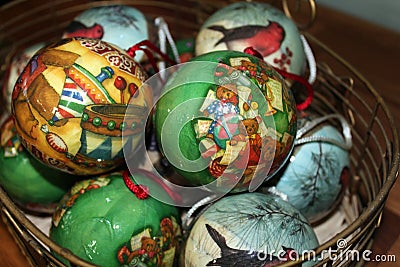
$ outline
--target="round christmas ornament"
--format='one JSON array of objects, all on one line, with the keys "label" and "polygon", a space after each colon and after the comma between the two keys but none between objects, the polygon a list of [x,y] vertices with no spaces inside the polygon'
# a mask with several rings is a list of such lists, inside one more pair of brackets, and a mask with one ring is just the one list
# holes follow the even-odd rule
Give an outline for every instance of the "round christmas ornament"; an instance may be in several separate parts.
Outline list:
[{"label": "round christmas ornament", "polygon": [[[63,33],[63,38],[82,37],[98,39],[115,45],[123,49],[128,49],[133,45],[149,38],[149,32],[147,20],[142,12],[133,7],[122,5],[109,5],[90,8],[81,13],[72,20]],[[140,60],[144,53],[138,53],[135,58],[135,60]]]},{"label": "round christmas ornament", "polygon": [[[203,266],[274,266],[289,261],[300,259],[303,252],[311,251],[318,246],[317,238],[312,228],[298,210],[277,196],[253,192],[227,196],[215,202],[205,209],[195,221],[186,240],[183,260],[186,267]],[[312,266],[311,261],[301,266]]]},{"label": "round christmas ornament", "polygon": [[168,81],[156,106],[155,124],[158,141],[161,151],[177,172],[193,185],[205,185],[212,191],[228,191],[232,189],[236,191],[253,190],[266,179],[274,175],[286,160],[292,148],[296,131],[296,106],[291,91],[287,89],[284,81],[271,66],[258,58],[241,52],[229,51],[216,51],[196,57],[182,66]]},{"label": "round christmas ornament", "polygon": [[62,197],[79,178],[48,167],[44,165],[28,153],[21,144],[16,133],[12,117],[8,117],[2,125],[0,132],[0,184],[12,199],[24,209],[29,212],[42,213],[53,213],[57,204]]},{"label": "round christmas ornament", "polygon": [[[350,164],[349,151],[352,146],[350,128],[344,118],[338,114],[334,114],[322,117],[309,116],[299,120],[298,132],[293,152],[290,159],[282,170],[282,173],[276,176],[275,186],[279,193],[283,193],[289,202],[301,212],[306,218],[312,222],[319,220],[326,216],[336,205],[340,201],[349,182],[349,172]],[[338,127],[331,123],[332,119],[341,121],[342,132]]]},{"label": "round christmas ornament", "polygon": [[[145,79],[145,75],[140,66],[126,53],[113,45],[99,40],[82,38],[72,38],[53,43],[40,50],[31,59],[15,84],[12,97],[12,111],[15,118],[15,126],[24,146],[38,159],[49,166],[74,174],[85,175],[103,173],[121,165],[124,162],[122,148],[127,147],[133,151],[138,145],[143,135],[140,125],[146,122],[144,118],[152,96],[150,87],[145,90],[140,87]],[[135,106],[131,108],[130,114],[125,114],[131,97],[135,98]],[[122,136],[123,132],[125,137],[122,143]]]},{"label": "round christmas ornament", "polygon": [[167,194],[160,186],[158,192],[147,192],[146,188],[136,184],[131,180],[140,175],[145,176],[145,173],[135,173],[131,178],[128,172],[105,175],[77,183],[62,200],[53,216],[50,238],[63,247],[67,248],[83,259],[97,265],[110,267],[117,266],[173,266],[178,250],[181,234],[179,211],[174,207],[156,200],[147,194]]},{"label": "round christmas ornament", "polygon": [[45,46],[45,43],[39,43],[29,47],[12,57],[11,63],[10,63],[8,68],[5,73],[3,84],[3,94],[5,101],[5,107],[7,112],[11,113],[11,102],[12,96],[11,98],[12,93],[15,83],[25,67],[33,55],[40,49]]},{"label": "round christmas ornament", "polygon": [[252,47],[260,53],[266,62],[282,70],[298,75],[302,75],[305,69],[306,63],[306,58],[301,38],[299,32],[295,23],[291,20],[280,10],[266,3],[250,2],[238,2],[227,6],[217,11],[206,20],[202,26],[196,38],[196,55],[200,55],[211,51],[226,50],[244,51],[245,48]]}]

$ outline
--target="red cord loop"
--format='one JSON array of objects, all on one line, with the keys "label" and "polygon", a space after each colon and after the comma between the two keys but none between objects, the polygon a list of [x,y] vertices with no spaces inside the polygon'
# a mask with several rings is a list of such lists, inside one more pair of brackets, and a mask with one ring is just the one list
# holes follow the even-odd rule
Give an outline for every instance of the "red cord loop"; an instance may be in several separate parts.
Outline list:
[{"label": "red cord loop", "polygon": [[144,40],[130,47],[127,51],[128,55],[132,56],[130,57],[135,57],[137,51],[139,50],[144,52],[148,58],[150,62],[156,73],[160,72],[159,71],[157,64],[157,63],[153,54],[154,53],[160,55],[162,59],[168,62],[173,65],[177,64],[176,63],[176,62],[172,60],[169,56],[162,52],[158,47],[153,44],[148,40]]},{"label": "red cord loop", "polygon": [[125,184],[131,192],[133,192],[138,199],[146,199],[149,195],[149,191],[147,186],[141,185],[136,185],[131,179],[128,171],[127,170],[123,172],[123,179]]},{"label": "red cord loop", "polygon": [[[296,107],[298,111],[300,111],[304,110],[310,106],[313,98],[313,89],[311,85],[307,80],[300,76],[292,73],[287,72],[278,68],[274,67],[274,68],[283,78],[292,80],[300,83],[306,88],[307,92],[307,96],[305,100],[301,103],[296,104]],[[244,53],[252,55],[257,57],[263,60],[263,58],[261,54],[256,50],[252,47],[248,47],[244,49]]]},{"label": "red cord loop", "polygon": [[302,111],[309,107],[311,104],[313,97],[313,93],[314,95],[313,89],[311,85],[307,80],[300,76],[295,74],[293,74],[277,68],[275,68],[275,69],[279,74],[285,78],[301,83],[306,89],[307,91],[307,96],[305,100],[303,102],[296,104],[296,107],[298,111]]},{"label": "red cord loop", "polygon": [[252,55],[259,58],[259,59],[263,60],[263,57],[260,52],[257,51],[257,50],[252,47],[248,47],[244,49],[244,53]]}]

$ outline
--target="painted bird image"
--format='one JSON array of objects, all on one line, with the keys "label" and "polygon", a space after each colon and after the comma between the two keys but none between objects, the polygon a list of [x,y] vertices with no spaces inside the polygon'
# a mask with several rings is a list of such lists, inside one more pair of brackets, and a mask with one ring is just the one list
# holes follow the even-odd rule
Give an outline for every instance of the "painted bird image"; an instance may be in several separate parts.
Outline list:
[{"label": "painted bird image", "polygon": [[260,53],[264,57],[265,57],[273,53],[279,49],[285,37],[285,32],[283,27],[277,22],[269,21],[269,23],[267,26],[257,25],[249,25],[228,29],[224,28],[223,26],[215,25],[208,27],[208,29],[220,32],[223,34],[223,37],[216,42],[214,46],[216,46],[224,42],[230,50],[236,50],[243,51],[243,49],[248,47],[252,47]]},{"label": "painted bird image", "polygon": [[209,234],[219,247],[221,250],[221,257],[212,260],[205,266],[212,266],[229,267],[233,266],[238,267],[269,267],[276,266],[284,262],[291,260],[290,256],[295,257],[297,254],[293,249],[289,248],[283,247],[284,254],[279,257],[272,255],[256,251],[244,250],[236,249],[232,248],[227,245],[226,240],[218,231],[208,224],[205,225]]},{"label": "painted bird image", "polygon": [[78,21],[72,21],[67,27],[63,36],[63,38],[78,37],[83,37],[97,39],[102,39],[103,35],[104,35],[104,31],[103,27],[99,24],[96,23],[89,27]]}]

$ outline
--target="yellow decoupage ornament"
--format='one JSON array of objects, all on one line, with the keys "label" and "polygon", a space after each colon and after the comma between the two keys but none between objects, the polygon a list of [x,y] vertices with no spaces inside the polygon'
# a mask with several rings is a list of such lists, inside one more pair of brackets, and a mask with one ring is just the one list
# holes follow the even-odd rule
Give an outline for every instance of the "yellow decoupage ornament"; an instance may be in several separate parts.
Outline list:
[{"label": "yellow decoupage ornament", "polygon": [[[14,116],[17,132],[25,147],[38,159],[45,164],[69,173],[84,175],[90,175],[103,173],[121,165],[124,161],[122,148],[127,147],[133,151],[144,137],[141,125],[146,122],[147,109],[152,100],[152,92],[140,88],[146,77],[142,69],[125,51],[111,44],[98,40],[83,38],[72,38],[53,43],[43,48],[33,56],[16,82],[12,97],[12,112]],[[125,115],[131,97],[135,97],[135,106]]]}]

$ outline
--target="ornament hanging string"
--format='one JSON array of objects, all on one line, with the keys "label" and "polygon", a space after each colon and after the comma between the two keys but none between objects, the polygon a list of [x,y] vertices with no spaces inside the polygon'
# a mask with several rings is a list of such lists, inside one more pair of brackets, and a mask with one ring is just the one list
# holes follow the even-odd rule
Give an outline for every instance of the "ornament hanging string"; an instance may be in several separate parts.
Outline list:
[{"label": "ornament hanging string", "polygon": [[313,93],[314,95],[313,89],[310,83],[302,77],[295,74],[293,74],[277,68],[274,69],[279,73],[279,74],[285,78],[295,81],[296,81],[305,86],[306,89],[308,94],[306,98],[302,103],[298,103],[296,106],[297,110],[300,111],[304,110],[310,106],[313,98]]},{"label": "ornament hanging string", "polygon": [[[175,42],[169,30],[167,22],[162,18],[164,17],[157,17],[154,21],[155,24],[158,28],[158,32],[160,51],[165,54],[167,53],[167,40],[169,44],[170,49],[171,48],[174,59],[177,64],[181,63],[180,60],[178,50],[176,46]],[[161,61],[159,64],[159,68],[161,72],[162,76],[165,69],[165,61]]]},{"label": "ornament hanging string", "polygon": [[182,219],[182,229],[188,231],[194,223],[193,217],[194,213],[200,209],[202,207],[216,200],[217,199],[217,195],[211,195],[202,199],[196,203],[188,210],[186,214]]},{"label": "ornament hanging string", "polygon": [[[313,89],[311,85],[307,80],[300,76],[292,73],[287,72],[278,68],[274,67],[274,68],[282,77],[298,82],[303,85],[306,89],[307,91],[307,95],[306,99],[302,102],[297,104],[296,105],[297,110],[300,111],[304,110],[310,106],[313,98]],[[252,47],[248,47],[244,49],[244,53],[252,55],[257,57],[263,60],[263,58],[261,54],[256,50]]]},{"label": "ornament hanging string", "polygon": [[149,60],[156,73],[160,72],[159,71],[156,60],[153,54],[154,53],[158,54],[162,59],[171,64],[175,66],[176,62],[170,58],[167,54],[163,53],[158,47],[153,44],[148,40],[144,40],[134,45],[127,50],[128,55],[132,56],[130,57],[135,57],[136,53],[136,51],[143,51]]},{"label": "ornament hanging string", "polygon": [[[173,191],[167,184],[163,182],[163,179],[161,179],[155,175],[151,172],[144,170],[136,170],[131,173],[131,175],[133,175],[138,174],[146,177],[150,179],[161,187],[171,198],[173,200],[178,203],[182,201],[181,195],[180,195],[176,192]],[[136,195],[136,193],[134,192],[140,191],[134,187],[139,186],[143,188],[147,195],[146,198],[148,197],[149,193],[149,189],[147,186],[141,185],[137,185],[133,183],[130,177],[130,173],[127,169],[123,173],[123,175],[124,181],[127,187]],[[137,197],[141,199],[143,198]]]},{"label": "ornament hanging string", "polygon": [[302,41],[304,49],[304,53],[305,53],[308,64],[309,70],[309,74],[308,81],[311,85],[312,84],[315,82],[317,74],[317,70],[316,61],[312,49],[304,35],[300,35],[300,37]]},{"label": "ornament hanging string", "polygon": [[148,191],[149,191],[147,187],[142,185],[136,185],[131,179],[128,171],[127,170],[123,172],[123,179],[125,184],[131,192],[133,192],[138,199],[146,199],[149,195]]},{"label": "ornament hanging string", "polygon": [[[318,118],[306,123],[303,127],[297,130],[296,138],[295,142],[295,146],[307,143],[314,142],[325,142],[333,144],[346,150],[350,150],[352,146],[352,141],[351,128],[349,124],[343,116],[339,114],[331,114]],[[343,142],[333,138],[322,136],[303,136],[308,132],[312,130],[317,126],[330,119],[334,119],[338,120],[341,124],[342,130],[342,135],[344,139]]]}]

